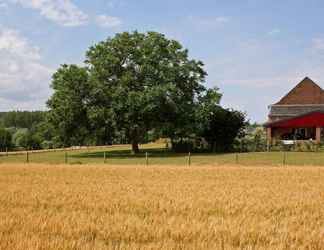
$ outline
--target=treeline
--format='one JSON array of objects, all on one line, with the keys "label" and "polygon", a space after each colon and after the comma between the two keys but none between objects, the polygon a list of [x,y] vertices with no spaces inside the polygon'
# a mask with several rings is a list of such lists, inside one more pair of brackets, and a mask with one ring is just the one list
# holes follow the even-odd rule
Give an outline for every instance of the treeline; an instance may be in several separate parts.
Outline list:
[{"label": "treeline", "polygon": [[[53,127],[47,120],[48,112],[44,111],[12,111],[8,112],[0,112],[0,151],[11,150],[36,149],[47,149],[57,147],[62,147],[63,145],[55,135],[55,131]],[[211,130],[214,134],[215,141],[222,142],[222,139],[216,137],[217,135],[222,136],[226,134],[227,139],[236,136],[234,140],[232,150],[244,152],[251,151],[262,151],[266,150],[266,135],[265,131],[260,124],[250,124],[246,122],[244,127],[238,135],[234,131],[231,135],[224,131],[220,131],[224,126],[224,119],[222,125],[219,121],[223,119],[218,112],[218,120],[219,128],[217,129],[214,124]],[[205,150],[208,143],[207,141],[204,142],[203,136],[209,138],[208,131],[199,130],[199,136],[193,135],[183,138],[178,138],[173,140],[173,150],[180,151]],[[164,136],[162,131],[152,130],[147,132],[140,142],[143,143],[153,142]],[[115,131],[113,136],[108,139],[108,144],[126,144],[130,143],[129,139],[122,133]],[[105,145],[101,142],[101,138],[94,138],[89,137],[82,145]],[[227,127],[233,126],[233,121],[231,118]],[[223,112],[223,109],[219,109],[219,112]]]},{"label": "treeline", "polygon": [[[49,111],[9,111],[7,112],[0,112],[0,151],[12,150],[41,149],[45,149],[58,148],[68,146],[82,146],[86,145],[89,146],[117,144],[126,144],[131,143],[124,133],[116,131],[110,132],[110,136],[105,137],[101,137],[102,134],[98,133],[91,133],[87,130],[87,136],[82,137],[83,141],[71,140],[62,140],[58,130],[56,130],[49,120]],[[161,134],[154,131],[148,131],[140,143],[145,143],[154,141],[160,138]],[[78,130],[82,127],[76,125],[75,130]]]},{"label": "treeline", "polygon": [[[247,121],[241,129],[239,134],[236,133],[237,127],[233,126],[236,118],[239,123],[237,123],[238,127],[242,126],[242,116],[234,111],[229,111],[218,107],[218,112],[213,113],[217,120],[210,124],[210,129],[206,130],[205,126],[202,122],[197,134],[193,134],[187,137],[174,138],[172,142],[174,150],[179,152],[197,150],[206,151],[208,148],[208,142],[203,138],[209,138],[214,151],[224,150],[222,147],[229,144],[233,147],[226,150],[232,150],[244,152],[251,151],[266,151],[266,132],[260,124],[249,124]],[[46,149],[65,146],[60,140],[53,127],[48,121],[48,112],[44,111],[12,111],[8,112],[0,112],[0,151],[8,150],[37,149]],[[103,142],[101,138],[95,138],[96,134],[89,133],[82,145],[128,144],[130,141],[124,133],[116,131],[110,134],[114,135],[107,138],[107,142]],[[154,129],[147,132],[139,142],[144,143],[153,142],[160,138],[165,136],[164,131]],[[233,143],[224,143],[224,141],[233,139],[235,137]],[[221,145],[213,144],[212,141],[220,143]],[[227,125],[224,117],[227,113]],[[205,122],[211,120],[208,118]]]},{"label": "treeline", "polygon": [[46,121],[47,112],[43,111],[12,111],[8,112],[0,112],[0,150],[3,151],[8,150],[31,149],[45,149],[49,148],[54,147],[54,131],[50,124]]},{"label": "treeline", "polygon": [[0,125],[1,127],[10,128],[26,128],[30,129],[34,127],[38,124],[45,121],[46,112],[44,111],[12,111],[8,112],[0,112]]}]

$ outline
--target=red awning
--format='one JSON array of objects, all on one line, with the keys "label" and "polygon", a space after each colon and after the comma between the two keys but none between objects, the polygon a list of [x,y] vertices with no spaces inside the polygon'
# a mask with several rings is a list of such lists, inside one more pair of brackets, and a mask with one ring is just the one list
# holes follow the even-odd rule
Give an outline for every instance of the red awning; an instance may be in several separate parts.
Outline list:
[{"label": "red awning", "polygon": [[290,128],[317,127],[324,127],[324,112],[322,111],[315,111],[295,117],[276,121],[267,123],[266,122],[265,127],[277,127]]}]

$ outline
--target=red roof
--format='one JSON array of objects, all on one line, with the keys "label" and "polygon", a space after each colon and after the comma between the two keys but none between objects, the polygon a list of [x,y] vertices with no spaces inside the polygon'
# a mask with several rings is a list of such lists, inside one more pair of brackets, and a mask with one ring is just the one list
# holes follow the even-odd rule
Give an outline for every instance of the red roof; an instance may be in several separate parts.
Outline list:
[{"label": "red roof", "polygon": [[265,127],[287,127],[291,128],[306,127],[324,127],[324,112],[322,111],[314,111],[309,113],[298,116],[292,118],[279,120],[277,121],[269,122],[265,124]]}]

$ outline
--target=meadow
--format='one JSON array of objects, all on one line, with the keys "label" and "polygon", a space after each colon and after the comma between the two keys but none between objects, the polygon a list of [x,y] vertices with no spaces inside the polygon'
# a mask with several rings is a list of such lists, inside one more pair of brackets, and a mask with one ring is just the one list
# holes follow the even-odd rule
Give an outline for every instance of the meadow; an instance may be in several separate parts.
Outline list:
[{"label": "meadow", "polygon": [[[75,164],[94,164],[119,165],[165,165],[184,166],[189,165],[189,158],[188,154],[173,153],[165,148],[165,144],[159,143],[140,145],[141,152],[137,155],[132,155],[130,149],[130,145],[119,145],[103,147],[92,147],[73,150],[69,149],[65,151],[61,149],[56,151],[47,152],[39,151],[29,151],[28,158],[29,163],[64,164],[64,163]],[[215,154],[209,153],[191,153],[190,160],[190,165],[195,166],[208,166],[213,165],[236,164],[248,166],[255,165],[275,166],[282,165],[309,165],[324,166],[324,151],[316,152],[260,152],[238,153]],[[0,153],[0,163],[27,163],[27,158],[26,151],[19,154],[12,154]],[[148,160],[146,160],[146,152],[148,156]]]},{"label": "meadow", "polygon": [[291,166],[287,167],[261,166],[248,167],[235,165],[190,167],[184,166],[157,165],[150,167],[135,165],[63,165],[5,163],[0,165],[0,249],[181,249],[324,249],[324,168],[309,166]]}]

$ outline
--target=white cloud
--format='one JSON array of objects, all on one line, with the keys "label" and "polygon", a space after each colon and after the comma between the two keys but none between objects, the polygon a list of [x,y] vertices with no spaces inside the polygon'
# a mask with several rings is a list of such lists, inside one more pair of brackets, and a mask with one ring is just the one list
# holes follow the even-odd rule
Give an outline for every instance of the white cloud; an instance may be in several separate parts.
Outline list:
[{"label": "white cloud", "polygon": [[273,29],[267,33],[269,36],[275,36],[281,33],[281,30],[277,28]]},{"label": "white cloud", "polygon": [[64,26],[78,26],[86,24],[88,20],[88,15],[83,12],[74,4],[69,0],[8,0],[8,1],[19,4],[26,8],[31,8],[39,11],[41,15],[48,19],[57,23]]},{"label": "white cloud", "polygon": [[118,27],[122,25],[122,20],[120,18],[112,16],[102,15],[98,15],[95,20],[98,25],[105,28],[114,28]]},{"label": "white cloud", "polygon": [[45,102],[50,94],[49,84],[53,70],[41,62],[41,57],[39,48],[30,44],[30,42],[17,31],[8,29],[0,30],[0,106],[0,110],[21,109],[38,109],[41,107],[45,107]]},{"label": "white cloud", "polygon": [[24,58],[30,60],[39,60],[40,58],[39,50],[37,47],[33,47],[29,45],[27,40],[19,35],[17,31],[6,29],[0,33],[0,54],[3,50],[5,52],[9,52],[13,57],[13,55],[17,56],[24,55]]}]

